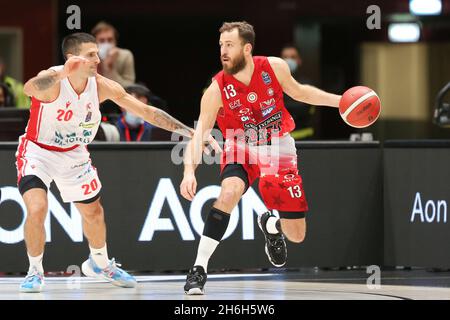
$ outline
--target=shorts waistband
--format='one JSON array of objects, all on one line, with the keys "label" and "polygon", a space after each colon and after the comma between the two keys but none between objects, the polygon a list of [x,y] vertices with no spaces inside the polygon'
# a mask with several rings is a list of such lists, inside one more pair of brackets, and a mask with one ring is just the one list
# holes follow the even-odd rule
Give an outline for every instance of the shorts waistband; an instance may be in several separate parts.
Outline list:
[{"label": "shorts waistband", "polygon": [[29,140],[38,146],[46,150],[60,152],[67,152],[75,149],[79,147],[81,145],[75,145],[71,147],[67,148],[61,148],[53,146],[51,146],[39,143],[35,141],[31,140]]}]

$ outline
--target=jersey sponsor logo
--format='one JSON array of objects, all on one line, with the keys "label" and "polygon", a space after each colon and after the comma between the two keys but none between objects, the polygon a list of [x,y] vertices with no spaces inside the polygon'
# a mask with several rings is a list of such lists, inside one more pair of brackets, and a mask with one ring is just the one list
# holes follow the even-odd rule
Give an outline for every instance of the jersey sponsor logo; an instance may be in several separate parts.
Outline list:
[{"label": "jersey sponsor logo", "polygon": [[251,128],[256,130],[260,130],[266,128],[271,125],[271,124],[280,120],[281,120],[282,114],[282,112],[280,111],[276,113],[269,118],[255,125],[256,124],[249,123],[244,125],[245,128]]},{"label": "jersey sponsor logo", "polygon": [[86,170],[82,173],[76,177],[76,179],[80,179],[87,175],[88,174],[90,174],[92,170],[90,165],[87,170]]},{"label": "jersey sponsor logo", "polygon": [[245,135],[246,143],[250,145],[263,145],[269,141],[270,137],[277,133],[281,131],[281,122],[282,112],[280,111],[263,121],[257,124],[251,123],[245,123],[244,126]]},{"label": "jersey sponsor logo", "polygon": [[273,107],[270,107],[266,109],[262,110],[262,116],[265,117],[269,115],[275,108],[275,106],[271,106]]},{"label": "jersey sponsor logo", "polygon": [[73,165],[72,164],[71,169],[73,169],[81,168],[87,165],[90,161],[89,159],[88,161],[86,161],[80,164]]},{"label": "jersey sponsor logo", "polygon": [[79,127],[82,127],[84,129],[91,129],[97,125],[101,121],[98,121],[94,123],[85,123],[81,122],[79,123]]},{"label": "jersey sponsor logo", "polygon": [[267,85],[271,84],[272,81],[270,76],[267,72],[263,71],[261,74],[263,82]]},{"label": "jersey sponsor logo", "polygon": [[242,105],[240,101],[240,99],[236,99],[238,100],[235,100],[229,103],[229,107],[231,110],[241,107]]},{"label": "jersey sponsor logo", "polygon": [[269,96],[273,96],[274,95],[274,91],[273,88],[269,88],[267,91],[267,93]]},{"label": "jersey sponsor logo", "polygon": [[257,101],[258,97],[256,93],[254,92],[250,92],[247,96],[247,101],[251,103],[253,103]]},{"label": "jersey sponsor logo", "polygon": [[57,131],[56,130],[54,141],[57,146],[62,147],[67,146],[67,145],[76,143],[89,144],[92,140],[91,135],[92,137],[92,133],[88,136],[80,137],[82,136],[77,136],[76,132],[71,133],[64,135]]},{"label": "jersey sponsor logo", "polygon": [[244,108],[240,110],[239,109],[239,114],[244,115],[253,115],[253,111],[248,108]]},{"label": "jersey sponsor logo", "polygon": [[273,98],[266,100],[260,103],[261,110],[262,109],[266,109],[266,108],[274,106],[276,103],[275,99]]},{"label": "jersey sponsor logo", "polygon": [[291,182],[295,180],[296,176],[297,175],[291,174],[287,174],[284,176],[284,180],[282,181],[287,182]]},{"label": "jersey sponsor logo", "polygon": [[270,98],[272,99],[269,99],[260,103],[260,105],[263,118],[264,117],[268,116],[275,108],[276,106],[275,104],[276,102],[274,98]]},{"label": "jersey sponsor logo", "polygon": [[83,130],[83,136],[86,137],[92,136],[92,131],[90,130]]}]

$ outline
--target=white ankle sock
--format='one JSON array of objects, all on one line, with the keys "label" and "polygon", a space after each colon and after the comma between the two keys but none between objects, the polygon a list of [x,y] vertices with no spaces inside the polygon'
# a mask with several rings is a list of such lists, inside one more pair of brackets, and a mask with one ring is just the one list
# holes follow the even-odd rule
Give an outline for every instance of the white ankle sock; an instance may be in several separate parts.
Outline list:
[{"label": "white ankle sock", "polygon": [[30,264],[29,269],[30,271],[33,267],[37,267],[36,268],[39,272],[44,273],[42,262],[43,260],[43,253],[35,257],[33,257],[28,254],[29,264]]},{"label": "white ankle sock", "polygon": [[279,218],[272,216],[270,217],[269,217],[267,221],[266,226],[267,231],[271,234],[278,234],[279,232],[277,228],[276,229],[276,224],[279,219]]},{"label": "white ankle sock", "polygon": [[91,255],[94,261],[97,265],[98,267],[102,268],[102,269],[107,267],[109,263],[109,259],[108,257],[106,243],[105,246],[101,248],[97,249],[93,248],[89,246]]},{"label": "white ankle sock", "polygon": [[194,266],[202,266],[204,269],[207,274],[207,268],[209,260],[216,248],[219,243],[219,241],[213,239],[202,235],[200,241],[198,249],[196,261],[195,260]]}]

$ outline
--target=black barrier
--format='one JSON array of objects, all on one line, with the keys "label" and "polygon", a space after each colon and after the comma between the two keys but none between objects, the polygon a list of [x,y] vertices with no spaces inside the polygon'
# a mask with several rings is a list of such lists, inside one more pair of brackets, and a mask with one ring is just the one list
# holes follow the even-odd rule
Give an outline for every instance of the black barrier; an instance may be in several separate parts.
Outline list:
[{"label": "black barrier", "polygon": [[384,179],[385,251],[384,259],[385,265],[394,266],[408,266],[446,268],[450,268],[450,222],[448,218],[448,206],[450,202],[450,141],[389,141],[384,144]]},{"label": "black barrier", "polygon": [[[188,269],[194,261],[199,237],[202,231],[203,219],[219,191],[218,183],[219,165],[200,165],[197,177],[199,183],[197,197],[191,204],[180,196],[179,189],[183,170],[180,164],[174,165],[171,159],[171,151],[174,144],[143,143],[138,144],[94,144],[90,146],[91,155],[103,184],[102,197],[108,231],[108,250],[111,257],[116,257],[128,270],[155,271]],[[382,264],[383,254],[383,231],[381,155],[378,143],[322,143],[299,143],[299,164],[310,209],[307,218],[308,225],[306,240],[301,245],[289,244],[287,268],[310,267],[317,266],[326,267]],[[209,269],[250,269],[271,267],[265,254],[263,236],[256,223],[256,214],[265,210],[255,185],[246,193],[233,214],[226,239],[221,243],[210,262]],[[22,229],[23,217],[20,196],[16,187],[15,152],[17,144],[0,144],[0,184],[3,194],[0,211],[0,272],[23,271],[28,267]],[[80,265],[88,256],[88,246],[82,235],[81,221],[73,205],[62,204],[58,191],[53,187],[49,195],[50,215],[47,221],[47,240],[44,262],[47,271],[65,271],[69,265]]]}]

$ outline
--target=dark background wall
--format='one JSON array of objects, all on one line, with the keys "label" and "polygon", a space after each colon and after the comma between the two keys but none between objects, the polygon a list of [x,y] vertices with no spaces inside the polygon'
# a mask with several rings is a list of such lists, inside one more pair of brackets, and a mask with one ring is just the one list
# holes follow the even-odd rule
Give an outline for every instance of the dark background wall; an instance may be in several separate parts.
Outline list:
[{"label": "dark background wall", "polygon": [[[132,50],[135,56],[137,80],[146,83],[156,94],[169,101],[170,113],[191,126],[198,117],[201,94],[211,77],[220,69],[218,39],[218,29],[224,21],[245,19],[254,25],[257,33],[255,55],[279,55],[281,46],[296,40],[296,30],[309,26],[316,28],[317,46],[312,49],[305,48],[300,40],[299,47],[311,52],[305,56],[305,75],[316,80],[314,84],[330,92],[341,94],[349,87],[361,84],[359,79],[360,43],[366,41],[387,41],[387,26],[393,14],[405,14],[409,12],[408,0],[344,0],[340,1],[328,0],[309,1],[305,0],[215,1],[198,0],[190,1],[175,0],[169,1],[117,0],[99,1],[44,0],[40,1],[18,0],[14,1],[3,1],[0,13],[0,27],[14,26],[21,27],[24,33],[24,79],[28,79],[41,70],[55,64],[63,63],[60,48],[61,39],[70,32],[66,27],[67,7],[74,4],[80,6],[82,31],[89,32],[98,21],[105,20],[116,26],[120,33],[119,45]],[[437,17],[421,17],[422,41],[431,42],[449,41],[450,27],[449,20],[450,0],[443,0],[443,14]],[[344,125],[335,110],[321,108],[318,112],[318,139],[347,139],[354,129]],[[407,129],[412,126],[393,124],[388,131],[394,133],[394,138],[443,137],[444,131],[433,132],[429,122],[416,124],[411,134]],[[382,17],[382,30],[370,30],[366,29],[367,7],[373,4],[380,6]],[[393,138],[387,134],[375,139]]]}]

